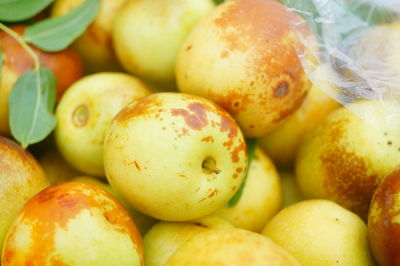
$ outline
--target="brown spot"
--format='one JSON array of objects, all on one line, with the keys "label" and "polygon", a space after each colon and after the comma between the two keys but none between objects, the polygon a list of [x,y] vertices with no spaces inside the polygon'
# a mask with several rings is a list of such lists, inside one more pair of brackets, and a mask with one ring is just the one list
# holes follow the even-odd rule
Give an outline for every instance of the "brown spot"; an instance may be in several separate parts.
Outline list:
[{"label": "brown spot", "polygon": [[249,128],[253,129],[254,127],[255,129],[255,125],[249,125]]},{"label": "brown spot", "polygon": [[250,86],[253,86],[254,85],[254,81],[251,81]]},{"label": "brown spot", "polygon": [[239,175],[235,173],[232,177],[234,179],[236,179],[238,176]]},{"label": "brown spot", "polygon": [[223,132],[228,131],[228,136],[229,138],[233,138],[237,136],[238,131],[238,127],[235,121],[228,115],[221,115],[220,128],[222,133]]},{"label": "brown spot", "polygon": [[212,136],[208,136],[203,138],[200,140],[203,142],[214,142],[214,138]]},{"label": "brown spot", "polygon": [[284,82],[280,83],[274,90],[274,94],[273,92],[274,97],[282,97],[288,94],[289,90],[289,86],[287,82]]},{"label": "brown spot", "polygon": [[[339,143],[331,142],[329,143],[335,143],[332,148],[325,151],[321,156],[322,165],[326,175],[323,186],[327,194],[337,202],[355,212],[365,219],[368,211],[371,198],[375,189],[379,183],[379,179],[377,175],[370,172],[368,162],[359,157],[354,153],[347,150],[345,145]],[[334,138],[338,137],[335,134],[341,134],[338,132],[334,133]],[[340,130],[337,128],[333,128],[333,132]]]},{"label": "brown spot", "polygon": [[141,169],[139,165],[135,159],[134,164],[138,171],[141,171]]},{"label": "brown spot", "polygon": [[144,97],[130,104],[121,110],[117,115],[115,119],[122,124],[126,124],[132,119],[138,116],[143,116],[148,117],[155,116],[160,113],[159,108],[164,103],[161,101],[161,97],[158,96],[162,93],[156,93]]},{"label": "brown spot", "polygon": [[239,162],[239,152],[245,152],[243,153],[247,154],[247,151],[246,146],[244,142],[241,142],[240,145],[235,148],[231,153],[232,162],[236,163]]},{"label": "brown spot", "polygon": [[164,126],[163,125],[162,130],[166,130],[166,127]]},{"label": "brown spot", "polygon": [[219,192],[217,191],[219,190],[215,189],[206,197],[209,198],[210,198],[214,196]]},{"label": "brown spot", "polygon": [[225,142],[223,142],[223,146],[225,146],[229,151],[233,145],[234,141],[234,140],[233,138],[229,138],[229,140]]},{"label": "brown spot", "polygon": [[236,186],[234,186],[231,188],[233,192],[234,191],[236,190]]},{"label": "brown spot", "polygon": [[193,224],[200,227],[207,228],[209,227],[199,222],[194,222]]},{"label": "brown spot", "polygon": [[237,173],[241,173],[243,170],[243,168],[241,167],[237,168],[236,171]]},{"label": "brown spot", "polygon": [[172,109],[172,113],[175,117],[179,115],[184,117],[185,121],[186,124],[190,127],[195,130],[200,130],[209,124],[208,123],[206,112],[210,110],[210,109],[206,104],[198,102],[196,102],[188,105],[188,110],[189,108],[190,112],[186,109],[178,108],[180,109]]},{"label": "brown spot", "polygon": [[389,146],[392,145],[392,141],[388,141],[387,143]]},{"label": "brown spot", "polygon": [[197,192],[200,190],[200,187],[199,187],[194,191]]},{"label": "brown spot", "polygon": [[186,47],[186,51],[190,51],[192,49],[192,45],[190,45]]}]

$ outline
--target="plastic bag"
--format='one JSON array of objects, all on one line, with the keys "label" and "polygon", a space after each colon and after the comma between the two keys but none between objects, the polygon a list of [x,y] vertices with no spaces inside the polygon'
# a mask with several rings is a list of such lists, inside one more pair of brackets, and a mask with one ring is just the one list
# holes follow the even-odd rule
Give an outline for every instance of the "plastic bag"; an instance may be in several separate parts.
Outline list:
[{"label": "plastic bag", "polygon": [[[336,100],[376,127],[381,127],[390,124],[400,126],[400,79],[400,0],[282,0],[286,5],[305,19],[303,23],[307,23],[312,32],[308,34],[301,30],[301,25],[292,24],[305,49],[297,49],[299,57],[308,76],[313,83],[318,84],[322,83],[333,85],[320,87]],[[371,120],[371,113],[363,111],[359,112],[351,103],[361,99],[373,99],[379,103],[380,107],[370,112],[381,112],[381,119]]]}]

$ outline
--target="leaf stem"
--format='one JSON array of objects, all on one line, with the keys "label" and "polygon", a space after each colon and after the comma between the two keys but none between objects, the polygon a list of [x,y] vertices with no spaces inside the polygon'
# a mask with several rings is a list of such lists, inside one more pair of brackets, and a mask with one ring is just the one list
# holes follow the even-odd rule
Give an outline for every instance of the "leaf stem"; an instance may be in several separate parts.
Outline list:
[{"label": "leaf stem", "polygon": [[[41,99],[40,95],[41,93],[41,83],[40,66],[40,62],[38,56],[33,50],[20,35],[2,23],[0,21],[0,30],[2,30],[16,40],[31,57],[34,63],[34,69],[37,77],[36,81],[36,85],[37,93],[38,97],[36,99],[35,108],[33,118],[33,125],[35,125],[38,117],[39,108]],[[34,127],[31,127],[31,128],[27,136],[26,140],[29,140],[33,132]],[[27,148],[28,144],[27,142],[22,142],[21,145],[23,149]]]},{"label": "leaf stem", "polygon": [[36,71],[38,71],[40,67],[40,63],[39,59],[37,55],[33,50],[25,41],[20,35],[11,29],[0,22],[0,30],[2,30],[15,39],[23,48],[26,52],[30,55],[34,62],[34,67]]}]

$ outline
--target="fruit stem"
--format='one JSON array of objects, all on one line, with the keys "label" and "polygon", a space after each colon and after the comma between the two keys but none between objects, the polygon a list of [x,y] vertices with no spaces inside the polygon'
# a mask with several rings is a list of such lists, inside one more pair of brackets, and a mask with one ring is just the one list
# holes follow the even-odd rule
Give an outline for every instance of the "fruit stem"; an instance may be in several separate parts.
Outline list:
[{"label": "fruit stem", "polygon": [[15,39],[23,48],[26,52],[30,55],[34,62],[34,67],[36,71],[38,71],[40,67],[39,59],[37,55],[33,50],[26,42],[21,36],[2,23],[0,21],[0,29],[2,30]]}]

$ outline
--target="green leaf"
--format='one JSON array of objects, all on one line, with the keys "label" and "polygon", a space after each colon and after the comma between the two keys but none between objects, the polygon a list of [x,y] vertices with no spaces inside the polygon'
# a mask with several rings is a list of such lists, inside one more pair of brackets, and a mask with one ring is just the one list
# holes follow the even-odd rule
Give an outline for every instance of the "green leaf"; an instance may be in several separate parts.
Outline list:
[{"label": "green leaf", "polygon": [[99,9],[100,4],[100,0],[85,0],[83,3],[65,15],[60,17],[47,19],[27,27],[24,33],[24,39],[28,42],[40,48],[45,51],[53,52],[62,50],[66,48],[83,33],[95,18]]},{"label": "green leaf", "polygon": [[21,145],[24,148],[31,144],[39,142],[49,135],[56,125],[56,119],[53,113],[55,105],[55,78],[52,72],[45,68],[40,68],[39,71],[32,70],[24,73],[16,82],[9,96],[9,102],[10,122],[11,132],[13,136]]},{"label": "green leaf", "polygon": [[51,3],[55,0],[0,0],[0,21],[9,22],[16,22],[25,20],[32,17],[37,14],[44,9]]},{"label": "green leaf", "polygon": [[255,150],[257,146],[257,139],[246,139],[247,148],[248,154],[248,165],[245,176],[241,185],[237,192],[235,194],[230,200],[227,204],[230,207],[232,207],[236,205],[240,199],[242,195],[247,179],[252,160],[253,160],[255,152]]},{"label": "green leaf", "polygon": [[224,2],[224,0],[213,0],[216,5],[218,5]]}]

